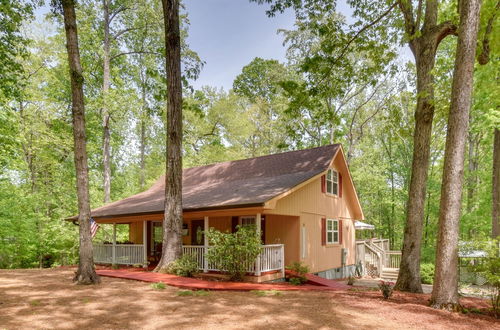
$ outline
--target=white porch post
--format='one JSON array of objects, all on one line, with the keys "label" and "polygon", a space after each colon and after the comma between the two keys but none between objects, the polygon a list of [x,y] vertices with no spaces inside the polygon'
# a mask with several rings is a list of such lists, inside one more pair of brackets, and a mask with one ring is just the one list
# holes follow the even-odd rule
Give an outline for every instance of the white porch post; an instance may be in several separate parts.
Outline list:
[{"label": "white porch post", "polygon": [[147,255],[147,221],[143,221],[143,254],[144,264],[144,268],[146,268],[148,264]]},{"label": "white porch post", "polygon": [[[261,262],[260,253],[257,257],[255,264],[255,274],[256,276],[260,276],[261,274]],[[257,213],[256,218],[256,229],[259,234],[259,237],[261,237],[261,213]]]},{"label": "white porch post", "polygon": [[281,244],[280,252],[281,254],[281,272],[283,277],[285,277],[285,261],[284,248],[284,244]]},{"label": "white porch post", "polygon": [[[208,251],[208,236],[207,234],[209,230],[209,218],[210,217],[206,216],[204,218],[204,258],[203,256],[204,263],[203,268],[204,266],[204,272],[207,273],[208,271],[208,260],[206,256],[206,255]],[[194,235],[194,233],[191,234]]]},{"label": "white porch post", "polygon": [[112,250],[112,264],[115,265],[116,261],[116,223],[113,223],[113,233]]}]

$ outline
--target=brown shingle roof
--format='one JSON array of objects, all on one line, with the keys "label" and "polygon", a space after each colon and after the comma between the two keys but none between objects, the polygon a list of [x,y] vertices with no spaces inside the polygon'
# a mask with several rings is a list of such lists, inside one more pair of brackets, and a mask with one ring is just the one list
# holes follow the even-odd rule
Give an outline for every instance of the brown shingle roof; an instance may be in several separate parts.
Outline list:
[{"label": "brown shingle roof", "polygon": [[[189,211],[201,209],[240,207],[261,205],[265,202],[289,190],[295,186],[326,170],[338,149],[339,145],[335,144],[326,146],[241,160],[231,161],[204,166],[185,169],[183,171],[183,211]],[[164,194],[165,180],[163,175],[151,188],[146,191],[95,209],[91,213],[93,217],[110,217],[134,214],[164,212]]]}]

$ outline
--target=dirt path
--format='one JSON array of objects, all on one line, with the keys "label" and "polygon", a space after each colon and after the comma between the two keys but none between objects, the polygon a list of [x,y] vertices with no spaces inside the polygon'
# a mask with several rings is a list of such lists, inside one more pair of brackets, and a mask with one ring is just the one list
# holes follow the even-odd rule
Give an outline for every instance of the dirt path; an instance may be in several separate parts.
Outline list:
[{"label": "dirt path", "polygon": [[374,329],[500,329],[500,322],[484,316],[456,314],[434,310],[419,303],[411,296],[396,296],[394,301],[383,301],[376,292],[284,292],[279,295],[262,297],[253,292],[211,292],[204,296],[179,296],[179,288],[167,287],[163,290],[155,290],[147,283],[102,277],[102,284],[98,286],[78,286],[71,283],[73,269],[52,269],[48,270],[0,270],[0,329],[192,329]]}]

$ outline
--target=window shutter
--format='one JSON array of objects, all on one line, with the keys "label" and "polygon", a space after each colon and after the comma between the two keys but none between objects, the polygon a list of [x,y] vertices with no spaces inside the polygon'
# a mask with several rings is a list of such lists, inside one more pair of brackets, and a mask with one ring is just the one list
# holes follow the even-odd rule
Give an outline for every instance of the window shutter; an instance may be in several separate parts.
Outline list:
[{"label": "window shutter", "polygon": [[236,232],[236,227],[238,224],[238,220],[239,220],[238,216],[233,216],[232,219],[231,228],[231,232],[234,233]]},{"label": "window shutter", "polygon": [[326,245],[326,218],[321,218],[321,243],[322,245]]},{"label": "window shutter", "polygon": [[342,197],[343,184],[342,181],[342,176],[339,172],[339,197]]},{"label": "window shutter", "polygon": [[342,244],[343,236],[343,225],[342,220],[340,220],[338,221],[339,227],[339,244]]},{"label": "window shutter", "polygon": [[327,176],[323,175],[321,177],[321,189],[322,193],[325,193],[326,191],[326,177]]}]

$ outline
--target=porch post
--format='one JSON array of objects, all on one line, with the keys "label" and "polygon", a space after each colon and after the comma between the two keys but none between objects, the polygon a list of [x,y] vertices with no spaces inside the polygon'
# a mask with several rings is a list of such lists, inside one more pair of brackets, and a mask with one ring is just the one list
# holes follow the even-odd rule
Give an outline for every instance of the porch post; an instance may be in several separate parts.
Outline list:
[{"label": "porch post", "polygon": [[113,223],[113,233],[112,250],[112,264],[115,265],[116,261],[116,223]]},{"label": "porch post", "polygon": [[203,259],[204,263],[203,268],[204,266],[204,272],[207,273],[208,271],[208,259],[207,259],[206,255],[208,252],[208,236],[207,234],[209,230],[209,218],[208,216],[204,216],[204,255]]},{"label": "porch post", "polygon": [[143,221],[143,254],[144,264],[144,268],[147,268],[148,264],[147,255],[147,220]]},{"label": "porch post", "polygon": [[[255,264],[255,274],[256,276],[260,276],[261,274],[261,262],[260,253],[257,257]],[[259,239],[261,236],[261,213],[257,213],[256,218],[256,228],[258,234],[259,232]]]}]

